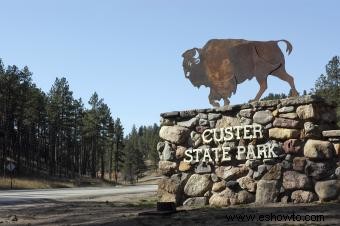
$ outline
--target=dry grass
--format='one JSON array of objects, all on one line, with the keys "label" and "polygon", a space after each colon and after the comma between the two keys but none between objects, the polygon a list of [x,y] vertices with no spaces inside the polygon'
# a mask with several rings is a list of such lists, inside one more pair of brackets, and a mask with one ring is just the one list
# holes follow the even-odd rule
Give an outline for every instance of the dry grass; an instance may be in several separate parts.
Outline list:
[{"label": "dry grass", "polygon": [[[74,183],[71,181],[58,181],[41,179],[33,178],[14,178],[13,181],[13,189],[38,189],[59,188],[63,188],[74,187]],[[5,178],[1,177],[0,180],[0,189],[10,189],[10,186],[11,182],[10,178]]]},{"label": "dry grass", "polygon": [[[13,178],[13,189],[38,189],[61,188],[81,187],[96,186],[102,187],[107,186],[113,186],[114,182],[108,180],[109,175],[105,175],[105,180],[101,180],[100,178],[95,178],[83,177],[76,179],[56,178],[39,178],[39,176],[31,176],[24,175]],[[159,172],[154,170],[150,170],[145,173],[144,177],[139,179],[138,184],[157,184],[160,176]],[[0,190],[5,190],[10,189],[11,181],[9,177],[0,177]],[[126,181],[119,179],[117,184],[126,184]]]}]

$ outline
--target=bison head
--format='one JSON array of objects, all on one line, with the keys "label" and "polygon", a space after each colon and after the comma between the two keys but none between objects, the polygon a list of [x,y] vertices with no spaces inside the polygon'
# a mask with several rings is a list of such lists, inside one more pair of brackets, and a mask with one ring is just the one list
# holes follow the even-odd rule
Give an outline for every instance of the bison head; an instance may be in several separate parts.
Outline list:
[{"label": "bison head", "polygon": [[202,85],[208,86],[208,82],[204,67],[203,66],[201,54],[201,49],[195,48],[194,48],[184,52],[182,55],[183,59],[183,63],[182,63],[185,76],[185,77],[189,79],[194,86],[199,88]]}]

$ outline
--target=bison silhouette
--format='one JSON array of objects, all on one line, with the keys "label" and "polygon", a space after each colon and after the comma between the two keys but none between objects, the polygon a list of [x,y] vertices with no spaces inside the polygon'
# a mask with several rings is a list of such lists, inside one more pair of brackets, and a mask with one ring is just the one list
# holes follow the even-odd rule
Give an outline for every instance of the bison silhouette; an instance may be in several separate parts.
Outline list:
[{"label": "bison silhouette", "polygon": [[267,79],[268,75],[273,75],[289,83],[292,96],[297,96],[298,93],[295,87],[293,77],[286,72],[285,67],[285,59],[283,54],[277,43],[283,41],[286,45],[286,51],[289,55],[292,50],[292,45],[287,40],[269,41],[251,41],[240,39],[212,39],[207,42],[203,48],[194,48],[186,51],[182,54],[183,60],[183,68],[185,77],[189,79],[194,86],[199,88],[202,85],[210,87],[209,102],[215,107],[220,107],[218,101],[224,99],[224,105],[229,105],[229,97],[236,92],[237,85],[243,82],[247,79],[251,79],[255,77],[260,86],[260,88],[254,100],[258,101],[267,88]]}]

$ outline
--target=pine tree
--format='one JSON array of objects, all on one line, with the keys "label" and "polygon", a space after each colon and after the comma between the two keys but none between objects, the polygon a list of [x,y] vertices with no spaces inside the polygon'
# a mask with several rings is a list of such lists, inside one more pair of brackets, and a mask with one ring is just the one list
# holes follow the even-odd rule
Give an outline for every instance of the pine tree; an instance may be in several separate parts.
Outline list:
[{"label": "pine tree", "polygon": [[114,170],[115,182],[117,185],[118,179],[118,174],[120,171],[121,165],[124,161],[124,154],[123,150],[124,146],[124,129],[121,123],[120,118],[117,118],[114,123],[114,142],[115,146],[114,153]]},{"label": "pine tree", "polygon": [[315,89],[313,90],[315,94],[325,98],[328,102],[335,103],[337,106],[337,120],[339,127],[340,125],[340,57],[338,56],[334,56],[328,63],[325,68],[326,72],[326,74],[321,74],[319,78],[317,80],[315,84]]},{"label": "pine tree", "polygon": [[108,135],[109,139],[108,142],[109,160],[109,180],[112,181],[112,176],[113,160],[114,160],[113,157],[114,148],[115,128],[114,120],[111,116],[109,119],[108,126]]},{"label": "pine tree", "polygon": [[159,141],[159,128],[156,123],[152,126],[141,126],[138,130],[138,135],[139,139],[138,143],[138,147],[142,154],[144,159],[146,160],[150,160],[152,165],[152,168],[157,168],[158,163],[159,159],[157,150],[156,149],[157,144]]},{"label": "pine tree", "polygon": [[[90,175],[95,178],[99,169],[102,180],[108,171],[112,176],[112,170],[114,166],[116,183],[124,160],[124,129],[119,118],[113,120],[109,106],[94,93],[89,100],[90,108],[86,110],[81,99],[74,99],[73,95],[66,78],[57,78],[47,95],[32,82],[32,74],[27,66],[20,70],[16,65],[5,67],[0,58],[0,173],[4,175],[7,158],[16,161],[18,173],[40,174],[44,175],[48,173],[53,176],[68,177],[79,177],[83,175]],[[144,136],[144,128],[139,135],[135,136],[137,141],[133,146],[137,150],[133,162],[137,169],[142,169],[142,165],[146,155],[145,149],[140,147],[148,146],[138,138]],[[134,174],[140,172],[133,170]]]},{"label": "pine tree", "polygon": [[77,172],[79,178],[81,176],[81,172],[82,158],[83,154],[82,153],[82,148],[83,140],[81,132],[83,125],[84,109],[84,105],[81,98],[77,100],[74,100],[73,105],[73,143],[73,178]]},{"label": "pine tree", "polygon": [[99,145],[100,127],[101,126],[99,109],[103,102],[103,99],[99,99],[98,95],[95,91],[91,97],[88,103],[89,103],[91,107],[86,113],[84,117],[84,136],[86,137],[87,143],[87,150],[89,154],[87,159],[90,163],[91,175],[94,179],[96,177],[97,167],[97,157]]},{"label": "pine tree", "polygon": [[125,178],[129,180],[131,184],[132,183],[134,182],[135,178],[136,178],[138,182],[138,179],[143,173],[146,169],[145,160],[145,156],[143,153],[141,143],[141,136],[143,135],[142,130],[137,131],[137,130],[134,124],[131,131],[131,132],[127,138],[126,141],[126,146],[124,150],[125,155],[124,162],[124,172]]},{"label": "pine tree", "polygon": [[99,145],[100,164],[101,172],[101,179],[104,179],[105,171],[105,157],[107,154],[109,148],[110,140],[108,130],[111,114],[109,107],[104,103],[102,103],[99,108],[100,120],[100,131],[99,138],[100,136]]},{"label": "pine tree", "polygon": [[51,157],[51,167],[50,171],[52,174],[62,176],[62,175],[66,176],[68,172],[67,166],[71,164],[67,156],[71,153],[71,139],[72,135],[71,135],[73,120],[72,121],[73,105],[73,95],[72,91],[70,91],[68,82],[67,82],[66,78],[56,79],[48,95],[48,100],[47,111],[49,123],[49,139],[52,144],[50,147],[53,154]]},{"label": "pine tree", "polygon": [[157,145],[160,140],[159,135],[159,130],[160,130],[159,126],[155,123],[149,130],[150,130],[150,137],[148,141],[148,149],[149,147],[148,157],[151,161],[153,164],[153,168],[158,168],[159,155],[157,151]]}]

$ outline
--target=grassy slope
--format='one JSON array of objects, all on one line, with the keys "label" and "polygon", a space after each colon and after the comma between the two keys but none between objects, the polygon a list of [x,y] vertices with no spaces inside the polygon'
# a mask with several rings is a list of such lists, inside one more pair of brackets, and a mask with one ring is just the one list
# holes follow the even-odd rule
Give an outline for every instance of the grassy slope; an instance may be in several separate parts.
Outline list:
[{"label": "grassy slope", "polygon": [[[58,188],[64,188],[73,187],[75,186],[73,181],[71,180],[53,180],[49,179],[29,178],[21,177],[19,178],[13,178],[13,189],[37,189]],[[0,177],[0,189],[10,189],[10,185],[11,181],[10,178],[6,178]]]},{"label": "grassy slope", "polygon": [[[74,187],[97,186],[112,186],[115,182],[110,182],[106,176],[104,181],[98,178],[92,179],[87,177],[83,177],[79,180],[80,179],[69,179],[49,178],[45,176],[44,177],[32,176],[22,176],[13,178],[13,189],[37,189],[60,188],[70,188]],[[138,184],[157,184],[160,175],[157,171],[153,170],[148,170],[150,171],[145,172],[144,176],[138,180]],[[0,177],[0,190],[5,190],[10,189],[10,177]],[[118,184],[129,184],[119,178]]]}]

